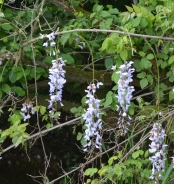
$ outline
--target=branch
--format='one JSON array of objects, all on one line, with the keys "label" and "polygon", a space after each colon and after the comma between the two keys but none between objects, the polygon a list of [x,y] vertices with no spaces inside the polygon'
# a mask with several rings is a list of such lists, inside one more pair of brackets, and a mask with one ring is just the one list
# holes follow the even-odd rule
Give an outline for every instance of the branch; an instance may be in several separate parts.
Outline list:
[{"label": "branch", "polygon": [[[56,35],[60,35],[69,33],[82,32],[94,32],[99,33],[97,32],[110,33],[117,33],[123,35],[127,35],[135,37],[147,38],[158,39],[172,41],[174,41],[174,38],[169,37],[155,36],[149,35],[139,34],[127,32],[114,30],[97,29],[73,29],[75,30],[71,30],[59,32],[55,32],[54,34]],[[23,46],[26,46],[32,43],[38,42],[37,41],[41,38],[39,37],[34,39],[33,39],[23,44]]]},{"label": "branch", "polygon": [[[40,132],[34,134],[24,140],[25,143],[26,141],[36,137],[41,135],[39,134],[43,134],[42,135],[51,131],[55,129],[63,127],[68,125],[75,124],[75,122],[79,121],[81,118],[82,117],[79,117],[74,119],[59,125],[57,125],[49,129],[44,130]],[[2,155],[4,153],[15,147],[14,143],[13,145],[11,145],[5,149],[1,151],[3,152],[0,153]]]}]

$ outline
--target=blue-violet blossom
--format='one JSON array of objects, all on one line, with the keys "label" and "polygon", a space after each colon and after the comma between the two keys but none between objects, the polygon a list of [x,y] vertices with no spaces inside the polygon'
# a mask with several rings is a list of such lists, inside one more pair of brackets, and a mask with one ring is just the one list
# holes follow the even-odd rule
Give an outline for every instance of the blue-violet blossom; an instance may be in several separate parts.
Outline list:
[{"label": "blue-violet blossom", "polygon": [[49,70],[50,75],[49,76],[50,82],[48,83],[50,86],[50,91],[49,89],[50,95],[50,99],[48,108],[52,108],[54,103],[59,101],[61,106],[63,106],[62,101],[62,91],[63,87],[66,82],[65,75],[66,71],[63,68],[64,65],[65,67],[65,61],[61,58],[56,59],[58,60],[52,60],[52,66]]},{"label": "blue-violet blossom", "polygon": [[151,140],[151,144],[149,145],[150,147],[149,152],[154,154],[153,156],[149,158],[152,164],[152,173],[150,177],[152,179],[156,178],[157,177],[161,177],[163,176],[159,173],[162,171],[163,173],[165,169],[165,163],[166,157],[165,152],[167,145],[163,143],[166,135],[165,136],[165,131],[162,127],[161,124],[155,123],[153,126],[152,130],[151,130],[149,139]]},{"label": "blue-violet blossom", "polygon": [[100,100],[95,97],[95,93],[97,88],[99,88],[100,85],[104,85],[100,82],[99,81],[96,85],[93,83],[89,85],[85,91],[88,94],[86,95],[87,99],[86,104],[88,104],[88,108],[86,109],[84,115],[83,113],[82,117],[85,122],[85,125],[86,127],[84,139],[85,139],[87,143],[84,147],[84,151],[87,151],[90,146],[92,146],[92,138],[96,137],[95,138],[95,147],[99,149],[101,147],[102,143],[101,144],[102,136],[101,137],[100,132],[102,129],[102,121],[101,116],[102,112],[100,110]]},{"label": "blue-violet blossom", "polygon": [[24,120],[25,121],[31,117],[30,113],[31,114],[35,114],[34,113],[33,103],[31,101],[27,102],[26,102],[21,105],[23,106],[20,113],[22,116]]},{"label": "blue-violet blossom", "polygon": [[129,106],[130,106],[130,101],[133,96],[132,93],[134,91],[134,87],[129,85],[129,83],[133,81],[132,76],[133,78],[132,73],[136,70],[133,68],[131,68],[131,66],[133,62],[131,60],[129,63],[127,62],[124,64],[120,66],[120,71],[116,73],[120,73],[120,78],[118,82],[118,95],[117,95],[119,106],[117,106],[117,110],[119,113],[118,123],[119,129],[123,130],[122,131],[122,134],[126,134],[128,129],[128,127],[130,124],[131,117],[127,114]]}]

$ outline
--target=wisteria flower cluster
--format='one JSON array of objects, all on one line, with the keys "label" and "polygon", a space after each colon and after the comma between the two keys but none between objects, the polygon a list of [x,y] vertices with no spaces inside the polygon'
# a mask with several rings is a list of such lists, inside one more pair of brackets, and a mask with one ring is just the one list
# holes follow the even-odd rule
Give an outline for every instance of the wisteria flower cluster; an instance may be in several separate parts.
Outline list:
[{"label": "wisteria flower cluster", "polygon": [[26,102],[21,105],[23,106],[20,113],[22,116],[25,122],[28,118],[29,120],[31,116],[30,114],[34,114],[35,112],[34,111],[33,104],[31,101],[27,102]]},{"label": "wisteria flower cluster", "polygon": [[118,120],[119,130],[120,128],[122,130],[122,134],[126,134],[128,129],[128,127],[130,124],[131,117],[127,114],[129,106],[130,106],[130,101],[133,96],[132,94],[134,90],[134,87],[132,86],[130,86],[130,82],[134,81],[133,80],[132,77],[133,77],[132,73],[136,70],[133,68],[131,68],[131,66],[133,62],[131,60],[129,63],[127,62],[124,64],[120,66],[120,71],[117,73],[120,73],[120,78],[118,82],[118,95],[117,95],[119,106],[117,106],[117,111],[119,112],[119,116]]},{"label": "wisteria flower cluster", "polygon": [[89,85],[85,91],[88,94],[86,95],[87,99],[86,104],[88,104],[88,108],[86,109],[84,115],[83,113],[82,117],[85,122],[85,125],[86,127],[84,139],[88,142],[87,143],[84,147],[84,151],[87,151],[90,146],[92,146],[93,141],[92,140],[93,137],[95,141],[95,147],[99,149],[101,147],[102,143],[101,144],[102,136],[101,137],[100,132],[102,129],[102,123],[101,116],[102,112],[100,110],[100,100],[95,97],[95,93],[97,88],[99,88],[100,85],[104,85],[100,82],[99,81],[96,85],[93,83]]},{"label": "wisteria flower cluster", "polygon": [[[48,40],[48,41],[43,43],[43,46],[46,47],[51,46],[49,47],[54,47],[56,44],[57,43],[53,40],[56,38],[54,32],[51,33],[46,35],[40,34],[40,39],[47,38]],[[54,50],[53,48],[52,53],[50,50],[50,55],[53,55],[51,54],[56,55],[55,51]]]},{"label": "wisteria flower cluster", "polygon": [[162,127],[161,124],[155,123],[150,133],[150,138],[149,138],[152,142],[151,141],[149,152],[154,154],[153,156],[148,159],[152,162],[152,173],[150,177],[152,179],[154,179],[155,175],[157,177],[161,177],[163,176],[159,173],[162,171],[163,173],[165,169],[165,163],[166,157],[165,152],[167,145],[163,143],[164,141],[165,135],[165,131]]},{"label": "wisteria flower cluster", "polygon": [[63,68],[64,65],[65,67],[65,61],[61,58],[56,59],[58,60],[52,60],[52,66],[49,70],[49,76],[50,82],[48,83],[50,86],[50,91],[49,89],[50,95],[50,99],[48,108],[50,109],[53,108],[53,104],[56,102],[60,102],[60,105],[63,106],[62,101],[62,91],[63,87],[66,82],[65,75],[66,71]]}]

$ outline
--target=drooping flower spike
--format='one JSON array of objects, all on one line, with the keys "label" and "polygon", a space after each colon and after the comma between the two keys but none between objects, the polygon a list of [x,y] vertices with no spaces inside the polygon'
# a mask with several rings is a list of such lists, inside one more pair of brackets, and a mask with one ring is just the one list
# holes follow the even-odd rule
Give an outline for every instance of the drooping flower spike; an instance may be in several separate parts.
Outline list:
[{"label": "drooping flower spike", "polygon": [[132,73],[136,70],[133,68],[131,68],[131,66],[133,62],[131,60],[130,62],[126,62],[126,63],[120,66],[120,71],[117,73],[120,73],[120,78],[118,82],[118,94],[117,96],[119,105],[117,105],[117,109],[115,109],[119,112],[118,125],[120,130],[121,128],[122,134],[126,134],[128,129],[128,127],[130,124],[131,117],[128,114],[128,109],[130,105],[130,101],[133,96],[132,94],[134,90],[134,87],[132,86],[130,86],[130,82],[134,81],[133,80],[132,77],[133,77]]},{"label": "drooping flower spike", "polygon": [[[47,46],[54,47],[55,47],[56,43],[54,40],[56,37],[54,34],[54,32],[52,32],[52,33],[44,35],[42,34],[40,34],[40,39],[48,38],[47,39],[49,40],[45,42],[43,44],[44,47],[49,47]],[[55,56],[56,54],[54,49],[52,48],[50,48],[50,57],[51,55]]]},{"label": "drooping flower spike", "polygon": [[164,144],[164,139],[166,135],[165,136],[165,131],[162,127],[161,124],[155,123],[150,133],[151,134],[149,139],[151,140],[151,144],[149,145],[150,147],[149,152],[154,154],[148,159],[151,161],[152,165],[152,173],[150,177],[152,179],[156,178],[155,177],[155,176],[160,178],[161,176],[162,178],[161,172],[164,172],[165,170],[165,162],[166,158],[165,151],[167,146],[168,145]]},{"label": "drooping flower spike", "polygon": [[61,58],[56,59],[58,60],[52,60],[52,66],[49,70],[50,75],[49,76],[50,82],[48,83],[50,86],[50,91],[49,89],[50,95],[50,99],[48,108],[50,109],[53,108],[53,104],[56,102],[60,102],[60,105],[63,106],[62,101],[62,90],[66,82],[65,75],[66,71],[63,68],[64,65],[65,67],[65,61]]},{"label": "drooping flower spike", "polygon": [[[101,116],[102,112],[100,110],[100,100],[95,97],[95,95],[96,89],[100,87],[100,85],[104,85],[100,82],[99,81],[96,85],[93,83],[89,85],[85,91],[85,92],[87,92],[86,98],[87,97],[86,105],[87,103],[88,107],[85,111],[85,112],[82,116],[82,117],[85,122],[84,122],[86,129],[84,138],[87,143],[84,147],[84,151],[86,151],[94,144],[96,148],[100,148],[102,144],[101,142],[102,138],[101,134],[100,136],[100,132],[102,129],[102,121]],[[93,143],[92,139],[96,140]]]}]

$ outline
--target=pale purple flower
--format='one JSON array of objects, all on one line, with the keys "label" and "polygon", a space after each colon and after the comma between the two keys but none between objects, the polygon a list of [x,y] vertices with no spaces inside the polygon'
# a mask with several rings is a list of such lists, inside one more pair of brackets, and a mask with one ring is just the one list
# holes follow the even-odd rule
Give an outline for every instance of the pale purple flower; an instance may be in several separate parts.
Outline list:
[{"label": "pale purple flower", "polygon": [[[50,34],[44,35],[40,33],[40,39],[48,38],[49,41],[43,43],[44,48],[45,47],[49,47],[47,46],[50,44],[51,47],[54,47],[56,44],[57,43],[53,41],[55,38],[54,32],[53,32]],[[49,43],[48,43],[48,42],[49,42]]]},{"label": "pale purple flower", "polygon": [[112,69],[113,71],[116,70],[116,65],[114,65],[111,67],[111,71]]},{"label": "pale purple flower", "polygon": [[79,42],[78,47],[83,50],[86,44],[84,43],[86,42]]},{"label": "pale purple flower", "polygon": [[55,39],[55,36],[53,31],[52,33],[51,33],[45,36],[50,40],[48,41],[53,41],[51,40]]},{"label": "pale purple flower", "polygon": [[54,47],[56,44],[53,40],[50,44],[51,47]]},{"label": "pale purple flower", "polygon": [[82,117],[85,122],[84,122],[86,129],[84,138],[87,143],[84,147],[84,151],[87,151],[92,144],[93,143],[92,139],[94,138],[95,142],[94,143],[95,147],[99,149],[100,148],[102,144],[101,142],[102,138],[100,134],[100,132],[102,129],[102,121],[101,117],[102,113],[100,110],[100,100],[95,97],[95,93],[97,88],[99,88],[100,85],[104,85],[100,82],[99,81],[96,85],[93,83],[89,85],[85,91],[88,94],[86,95],[87,99],[86,104],[88,104],[88,108],[86,109],[84,115],[83,113]]},{"label": "pale purple flower", "polygon": [[120,78],[118,82],[118,94],[117,96],[119,105],[117,105],[117,109],[115,109],[119,112],[118,125],[121,130],[122,130],[122,134],[126,134],[128,130],[128,127],[130,124],[131,117],[128,114],[128,110],[130,105],[130,101],[133,96],[132,94],[134,90],[134,87],[129,85],[129,83],[133,81],[132,77],[133,77],[132,73],[136,70],[132,68],[131,67],[131,66],[133,62],[131,60],[129,63],[127,62],[124,64],[120,66],[120,71],[116,73],[120,73]]},{"label": "pale purple flower", "polygon": [[48,108],[52,108],[53,104],[56,102],[60,102],[60,105],[63,106],[62,101],[62,90],[64,86],[65,82],[66,84],[65,73],[66,73],[64,69],[63,70],[63,66],[65,66],[65,62],[62,58],[58,58],[58,60],[52,60],[52,66],[49,70],[50,75],[49,76],[50,82],[48,83],[50,86],[50,91],[49,89],[50,95],[50,99]]},{"label": "pale purple flower", "polygon": [[46,38],[44,37],[46,36],[40,33],[40,39]]},{"label": "pale purple flower", "polygon": [[150,162],[151,160],[152,166],[152,172],[150,178],[150,179],[154,179],[155,177],[155,176],[160,178],[161,176],[161,171],[164,172],[165,168],[165,163],[166,157],[165,152],[167,145],[163,143],[166,135],[165,136],[165,131],[162,127],[161,124],[155,123],[153,126],[152,130],[151,130],[149,139],[151,140],[151,144],[149,145],[150,147],[149,152],[154,154],[152,155],[154,156],[149,157]]},{"label": "pale purple flower", "polygon": [[48,47],[48,42],[44,42],[43,45],[44,47]]},{"label": "pale purple flower", "polygon": [[21,105],[23,106],[20,113],[22,116],[25,122],[28,118],[29,120],[31,116],[30,114],[34,114],[35,112],[34,111],[33,104],[30,100],[29,102],[25,102],[25,103]]}]

